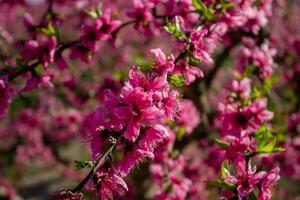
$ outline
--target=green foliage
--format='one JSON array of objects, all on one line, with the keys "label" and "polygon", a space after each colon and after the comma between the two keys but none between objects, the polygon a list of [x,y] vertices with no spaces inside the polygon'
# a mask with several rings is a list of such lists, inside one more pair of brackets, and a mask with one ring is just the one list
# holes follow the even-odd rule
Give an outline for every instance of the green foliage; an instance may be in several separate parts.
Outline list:
[{"label": "green foliage", "polygon": [[199,66],[201,63],[201,61],[195,57],[192,53],[189,53],[187,57],[187,61],[190,65],[195,66]]},{"label": "green foliage", "polygon": [[227,10],[235,7],[235,4],[232,2],[226,2],[225,0],[221,0],[220,4],[221,8],[221,9],[223,12]]},{"label": "green foliage", "polygon": [[181,141],[184,136],[186,132],[186,128],[184,126],[180,126],[177,131],[176,135],[176,139],[180,141]]},{"label": "green foliage", "polygon": [[262,96],[262,92],[256,87],[254,86],[252,89],[252,98],[255,99],[256,99]]},{"label": "green foliage", "polygon": [[180,40],[182,41],[186,40],[186,36],[184,32],[181,29],[180,24],[180,20],[178,16],[176,16],[175,18],[175,22],[173,25],[167,18],[166,26],[164,26],[164,30],[170,33]]},{"label": "green foliage", "polygon": [[181,152],[177,149],[173,150],[171,153],[171,157],[174,158],[175,158],[180,155]]},{"label": "green foliage", "polygon": [[41,27],[37,28],[37,31],[41,32],[49,36],[57,36],[57,32],[52,23],[53,22],[49,22],[47,26],[48,27]]},{"label": "green foliage", "polygon": [[85,11],[89,16],[95,19],[101,16],[103,12],[103,8],[102,3],[99,3],[97,7],[96,8]]},{"label": "green foliage", "polygon": [[266,126],[267,125],[262,125],[257,131],[255,135],[256,140],[258,143],[258,144],[256,152],[258,154],[272,153],[277,152],[282,152],[286,150],[284,148],[276,147],[277,139],[274,135],[272,135],[270,131]]},{"label": "green foliage", "polygon": [[184,84],[184,76],[180,74],[181,75],[174,75],[168,76],[168,80],[174,85],[177,87],[182,87]]},{"label": "green foliage", "polygon": [[229,161],[228,160],[224,160],[222,163],[221,167],[221,171],[222,177],[226,177],[229,173]]},{"label": "green foliage", "polygon": [[39,65],[35,68],[35,72],[40,76],[43,75],[44,71],[44,68],[41,64]]},{"label": "green foliage", "polygon": [[192,0],[192,3],[195,8],[197,13],[201,14],[201,16],[202,16],[208,21],[212,21],[216,19],[216,16],[214,15],[214,11],[213,9],[208,7],[200,0]]},{"label": "green foliage", "polygon": [[220,179],[216,180],[218,181],[211,182],[208,184],[215,187],[227,189],[233,191],[237,190],[236,189],[235,185],[234,185],[230,183],[228,183]]},{"label": "green foliage", "polygon": [[11,114],[14,115],[18,113],[20,109],[22,109],[36,106],[37,98],[37,91],[30,91],[30,92],[18,96],[14,99],[12,101],[9,109]]},{"label": "green foliage", "polygon": [[220,147],[224,149],[227,149],[229,146],[229,144],[225,141],[219,139],[215,139],[215,143]]},{"label": "green foliage", "polygon": [[243,72],[243,77],[248,77],[252,75],[253,73],[257,68],[257,66],[255,65],[248,65],[245,69],[244,74]]},{"label": "green foliage", "polygon": [[94,164],[94,162],[92,161],[85,161],[75,160],[74,163],[75,161],[75,166],[79,171],[79,169],[88,168],[92,167]]},{"label": "green foliage", "polygon": [[275,75],[272,76],[268,78],[263,81],[263,85],[262,87],[265,94],[269,93],[272,88],[273,84],[278,80],[279,80],[279,77]]},{"label": "green foliage", "polygon": [[257,198],[255,194],[253,193],[255,192],[251,192],[248,197],[248,200],[257,200]]}]

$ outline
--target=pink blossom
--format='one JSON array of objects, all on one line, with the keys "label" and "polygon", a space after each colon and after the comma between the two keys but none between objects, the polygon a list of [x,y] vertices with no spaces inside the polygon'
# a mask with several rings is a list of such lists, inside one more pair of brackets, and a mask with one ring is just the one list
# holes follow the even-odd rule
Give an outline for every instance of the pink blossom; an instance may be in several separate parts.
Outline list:
[{"label": "pink blossom", "polygon": [[30,40],[21,45],[21,54],[23,59],[27,61],[37,60],[41,61],[41,62],[44,67],[48,67],[50,63],[54,62],[54,58],[57,45],[57,43],[56,39],[53,35],[52,37],[41,37],[41,41],[35,40]]},{"label": "pink blossom", "polygon": [[82,45],[78,44],[79,45],[74,45],[71,49],[70,48],[71,52],[69,56],[70,56],[70,59],[79,59],[83,62],[87,64],[88,64],[91,57],[91,53],[90,53],[89,49]]},{"label": "pink blossom", "polygon": [[135,26],[136,29],[140,29],[148,25],[146,24],[150,22],[154,19],[151,10],[154,5],[153,4],[153,3],[143,0],[132,0],[133,4],[133,11],[128,12],[127,15],[132,18],[136,20],[137,20],[137,22]]},{"label": "pink blossom", "polygon": [[185,131],[187,134],[191,134],[195,128],[199,125],[200,121],[200,115],[197,109],[191,100],[183,100],[180,105],[180,112],[178,121],[178,125],[181,126],[185,127]]},{"label": "pink blossom", "polygon": [[0,182],[1,198],[5,199],[9,199],[9,200],[11,199],[18,198],[18,197],[14,188],[13,188],[8,180],[1,178]]},{"label": "pink blossom", "polygon": [[145,131],[145,135],[144,136],[139,143],[139,146],[145,150],[150,151],[154,151],[155,147],[164,140],[168,138],[169,136],[169,134],[167,130],[164,126],[157,124],[150,128]]},{"label": "pink blossom", "polygon": [[188,85],[195,81],[197,77],[198,78],[203,78],[204,76],[204,74],[202,70],[196,67],[190,66],[186,61],[182,60],[176,65],[176,66],[173,71],[174,74],[182,74],[184,78],[185,84]]},{"label": "pink blossom", "polygon": [[276,54],[276,50],[275,49],[270,47],[268,43],[264,43],[259,47],[255,46],[255,41],[251,40],[247,40],[245,39],[244,41],[246,46],[241,47],[241,54],[238,65],[237,64],[237,69],[242,73],[244,72],[247,66],[252,64],[256,66],[258,69],[260,73],[262,78],[266,79],[272,75],[275,68],[275,66],[273,58]]},{"label": "pink blossom", "polygon": [[95,184],[97,185],[96,188],[100,198],[104,200],[112,199],[115,195],[119,195],[120,196],[125,193],[128,189],[127,185],[123,179],[115,173],[112,171],[100,171],[96,174],[99,178],[96,182]]},{"label": "pink blossom", "polygon": [[264,171],[256,173],[256,168],[252,168],[246,169],[249,167],[246,165],[246,161],[242,158],[237,163],[236,167],[237,167],[236,171],[236,175],[233,175],[229,174],[225,177],[224,178],[226,182],[236,185],[238,193],[238,196],[241,198],[247,197],[254,189],[264,178],[266,174]]},{"label": "pink blossom", "polygon": [[138,87],[132,88],[130,86],[123,88],[121,95],[122,99],[126,105],[117,107],[114,111],[119,119],[128,121],[128,125],[124,135],[128,140],[135,141],[135,140],[139,134],[142,120],[145,124],[152,123],[162,117],[161,111],[155,106],[152,103],[151,93],[146,93],[143,89]]},{"label": "pink blossom", "polygon": [[257,10],[259,9],[255,8],[249,6],[248,8],[244,10],[244,13],[248,20],[247,20],[246,24],[244,24],[243,28],[248,31],[252,31],[254,34],[258,34],[260,27],[264,27],[268,22],[268,21],[265,14],[262,10]]},{"label": "pink blossom", "polygon": [[197,29],[192,31],[190,37],[193,48],[192,46],[194,56],[198,59],[206,64],[212,64],[213,62],[211,55],[216,48],[217,46],[218,41],[220,40],[220,36],[221,36],[225,33],[222,29],[223,24],[219,23],[221,24],[216,24],[209,26],[210,25],[204,26],[202,26]]},{"label": "pink blossom", "polygon": [[251,150],[250,147],[251,142],[249,137],[247,136],[242,137],[240,138],[232,136],[229,136],[227,137],[230,143],[230,146],[225,150],[225,154],[226,158],[230,160],[234,160],[238,157],[244,156],[247,151]]},{"label": "pink blossom", "polygon": [[144,135],[137,146],[131,151],[127,153],[117,167],[116,167],[118,172],[123,176],[126,176],[131,170],[133,168],[141,162],[146,158],[148,158],[153,159],[154,157],[153,151],[157,145],[163,142],[169,138],[169,134],[167,130],[164,126],[160,125],[155,125],[146,130]]},{"label": "pink blossom", "polygon": [[222,124],[222,132],[225,134],[234,134],[232,135],[249,134],[254,133],[259,126],[265,122],[273,118],[273,113],[267,110],[267,99],[257,99],[250,103],[244,107],[228,104],[229,105],[220,104],[219,109],[221,112],[218,118]]},{"label": "pink blossom", "polygon": [[112,15],[112,13],[110,9],[106,9],[102,12],[104,13],[97,19],[96,24],[100,27],[99,30],[99,40],[103,41],[108,39],[113,36],[111,35],[114,30],[119,26],[121,25],[121,21],[119,20],[113,20],[111,19]]},{"label": "pink blossom", "polygon": [[159,110],[160,108],[163,112],[164,111],[165,116],[171,119],[174,119],[179,111],[180,109],[179,100],[179,93],[176,91],[168,91],[170,92],[163,91],[161,94],[160,100],[161,100],[158,104]]},{"label": "pink blossom", "polygon": [[232,91],[238,94],[244,99],[248,99],[250,97],[251,89],[251,84],[250,86],[251,80],[249,78],[245,78],[239,81],[235,80],[232,83]]},{"label": "pink blossom", "polygon": [[163,53],[161,49],[157,48],[158,49],[152,49],[151,51],[155,56],[155,64],[154,66],[155,70],[161,74],[166,74],[173,71],[175,65],[174,64],[175,59],[173,55],[171,55],[166,58],[165,54]]},{"label": "pink blossom", "polygon": [[260,186],[260,190],[258,196],[258,200],[270,200],[271,198],[271,189],[278,181],[280,177],[279,174],[280,169],[277,167],[276,167],[266,174],[262,181]]},{"label": "pink blossom", "polygon": [[95,23],[91,25],[84,24],[82,27],[82,34],[80,38],[82,44],[92,52],[97,51],[97,42],[107,40],[111,37],[111,33],[122,23],[118,20],[111,20],[111,12],[109,9],[105,9],[101,17],[97,18],[97,19]]},{"label": "pink blossom", "polygon": [[51,77],[49,75],[45,74],[46,75],[37,76],[39,75],[33,75],[27,80],[26,85],[22,90],[22,91],[27,92],[32,90],[36,88],[40,85],[44,85],[49,87],[53,87],[53,84],[51,82]]}]

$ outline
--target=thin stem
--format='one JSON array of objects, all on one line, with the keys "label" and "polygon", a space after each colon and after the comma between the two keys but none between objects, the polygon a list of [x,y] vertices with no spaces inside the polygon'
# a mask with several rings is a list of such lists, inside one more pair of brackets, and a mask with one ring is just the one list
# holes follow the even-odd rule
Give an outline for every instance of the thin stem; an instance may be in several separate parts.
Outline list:
[{"label": "thin stem", "polygon": [[89,180],[100,167],[105,163],[106,159],[110,154],[114,148],[116,144],[116,139],[114,139],[111,143],[109,147],[104,154],[101,155],[97,160],[94,166],[87,175],[73,190],[73,192],[77,192],[81,190],[86,184]]},{"label": "thin stem", "polygon": [[187,47],[189,46],[185,47],[175,59],[174,64],[176,65],[181,59],[185,58],[186,54],[187,56],[188,50],[189,47]]},{"label": "thin stem", "polygon": [[38,61],[34,63],[28,66],[27,66],[16,72],[11,74],[9,74],[8,79],[8,81],[12,81],[13,80],[17,77],[29,71],[31,71],[35,69],[35,67],[37,67],[40,63],[40,61]]},{"label": "thin stem", "polygon": [[[14,73],[8,75],[8,80],[11,81],[18,77],[19,76],[25,73],[33,70],[40,64],[41,64],[41,61],[38,61],[28,66],[24,67],[20,70]],[[57,50],[55,54],[57,55],[57,54],[61,53],[65,50],[77,44],[79,42],[77,41],[72,41],[74,42],[67,43],[63,45],[59,48]]]},{"label": "thin stem", "polygon": [[50,0],[49,4],[46,11],[41,19],[40,24],[40,25],[44,22],[47,17],[48,14],[52,15],[53,13],[53,9],[52,9],[54,2],[54,0]]},{"label": "thin stem", "polygon": [[131,24],[133,24],[137,22],[139,20],[131,20],[133,21],[129,21],[122,24],[116,29],[111,33],[114,38],[115,38],[122,28],[123,28]]}]

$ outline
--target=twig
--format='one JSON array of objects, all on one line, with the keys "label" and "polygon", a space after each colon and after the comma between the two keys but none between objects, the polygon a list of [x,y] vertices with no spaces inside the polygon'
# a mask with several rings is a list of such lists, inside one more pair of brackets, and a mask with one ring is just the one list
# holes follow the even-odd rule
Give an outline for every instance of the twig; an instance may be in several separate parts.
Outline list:
[{"label": "twig", "polygon": [[71,191],[76,192],[77,192],[81,190],[86,184],[89,180],[101,166],[105,163],[106,159],[110,154],[114,148],[116,144],[117,140],[115,139],[113,139],[109,147],[104,154],[101,155],[97,160],[94,166],[83,180]]},{"label": "twig", "polygon": [[113,37],[114,38],[115,38],[122,28],[123,28],[131,24],[133,24],[137,22],[137,20],[131,20],[133,21],[129,21],[122,24],[116,29],[111,33]]},{"label": "twig", "polygon": [[17,77],[21,75],[22,75],[22,74],[35,69],[35,67],[37,67],[40,63],[40,61],[38,61],[34,63],[28,66],[27,66],[16,72],[8,75],[8,81],[12,81],[13,80]]}]

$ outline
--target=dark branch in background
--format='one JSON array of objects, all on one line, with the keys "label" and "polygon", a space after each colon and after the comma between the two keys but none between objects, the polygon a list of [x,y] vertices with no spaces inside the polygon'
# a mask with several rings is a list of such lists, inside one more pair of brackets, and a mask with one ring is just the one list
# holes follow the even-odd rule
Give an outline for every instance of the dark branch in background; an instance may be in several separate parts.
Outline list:
[{"label": "dark branch in background", "polygon": [[[40,64],[41,64],[41,61],[36,61],[36,62],[28,66],[23,67],[23,68],[18,71],[8,75],[8,80],[11,81],[18,77],[19,76],[25,73],[33,70]],[[63,51],[77,44],[79,42],[77,41],[72,41],[74,42],[70,42],[65,44],[58,48],[56,52],[55,51],[55,55],[61,54]]]},{"label": "dark branch in background", "polygon": [[49,4],[46,11],[41,19],[40,24],[41,25],[46,19],[48,14],[52,15],[51,16],[55,13],[53,13],[53,8],[54,0],[50,0]]},{"label": "dark branch in background", "polygon": [[8,75],[8,80],[11,81],[15,79],[17,77],[27,72],[34,70],[40,63],[40,61],[38,61],[34,63],[28,66],[27,66],[16,72]]},{"label": "dark branch in background", "polygon": [[118,27],[118,28],[113,31],[111,35],[112,35],[113,38],[116,38],[117,34],[119,33],[121,29],[131,24],[133,24],[137,22],[139,20],[134,20],[126,22],[125,22]]}]

